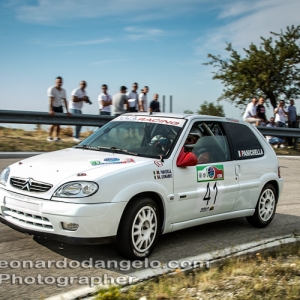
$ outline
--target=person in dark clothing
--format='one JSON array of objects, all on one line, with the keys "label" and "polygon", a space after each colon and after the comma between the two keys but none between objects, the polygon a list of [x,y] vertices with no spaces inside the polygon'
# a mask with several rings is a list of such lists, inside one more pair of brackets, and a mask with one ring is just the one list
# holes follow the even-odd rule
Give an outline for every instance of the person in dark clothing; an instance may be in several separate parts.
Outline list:
[{"label": "person in dark clothing", "polygon": [[155,112],[160,112],[160,105],[158,101],[159,96],[158,94],[154,94],[153,97],[153,99],[150,104],[149,109],[150,113]]},{"label": "person in dark clothing", "polygon": [[262,97],[260,97],[258,103],[257,107],[256,114],[258,118],[258,120],[256,124],[258,126],[266,126],[267,124],[267,119],[265,114],[266,110],[264,105],[265,99]]}]

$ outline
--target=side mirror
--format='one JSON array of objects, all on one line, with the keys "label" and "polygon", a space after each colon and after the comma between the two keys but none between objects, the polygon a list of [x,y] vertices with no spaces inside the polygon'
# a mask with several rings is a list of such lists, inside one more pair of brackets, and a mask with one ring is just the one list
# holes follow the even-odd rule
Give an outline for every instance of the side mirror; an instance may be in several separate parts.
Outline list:
[{"label": "side mirror", "polygon": [[184,152],[184,148],[182,148],[176,162],[177,167],[195,166],[197,165],[197,157],[194,153],[190,152]]}]

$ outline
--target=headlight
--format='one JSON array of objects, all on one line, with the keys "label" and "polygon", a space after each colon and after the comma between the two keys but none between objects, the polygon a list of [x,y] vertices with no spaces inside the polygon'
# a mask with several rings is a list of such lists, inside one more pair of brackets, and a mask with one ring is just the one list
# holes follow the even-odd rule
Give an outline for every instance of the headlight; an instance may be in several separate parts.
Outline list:
[{"label": "headlight", "polygon": [[71,197],[76,198],[87,197],[92,195],[97,192],[98,188],[97,184],[93,182],[78,181],[76,182],[71,182],[64,184],[57,189],[53,195],[53,197]]},{"label": "headlight", "polygon": [[0,183],[4,185],[6,185],[10,172],[10,168],[8,166],[7,168],[3,170],[0,176]]}]

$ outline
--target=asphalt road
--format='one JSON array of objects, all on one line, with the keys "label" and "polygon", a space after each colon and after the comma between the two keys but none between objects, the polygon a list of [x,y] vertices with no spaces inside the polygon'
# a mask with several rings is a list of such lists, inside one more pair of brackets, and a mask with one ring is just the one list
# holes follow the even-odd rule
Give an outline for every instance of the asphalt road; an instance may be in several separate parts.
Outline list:
[{"label": "asphalt road", "polygon": [[[58,277],[79,276],[84,284],[85,277],[109,275],[115,277],[136,271],[132,268],[128,269],[128,262],[121,262],[121,258],[115,251],[114,245],[82,246],[63,244],[54,241],[35,239],[15,231],[0,223],[0,282],[0,299],[41,299],[77,288],[84,287],[74,280],[74,284],[58,287],[57,283]],[[214,250],[218,250],[236,245],[296,232],[300,234],[300,202],[298,188],[299,181],[298,177],[300,166],[300,158],[280,158],[281,172],[285,182],[275,218],[267,228],[261,229],[253,228],[242,218],[203,225],[179,231],[162,236],[149,261],[158,260],[164,263],[172,260],[176,260]],[[90,268],[76,267],[76,262],[80,263],[90,259],[98,262],[98,267],[103,262],[103,269],[94,267]],[[8,165],[20,159],[0,159],[0,171]],[[35,277],[35,284],[30,284],[31,278],[21,284],[18,278],[13,282],[14,276],[29,277]],[[17,262],[13,262],[11,266],[3,268],[2,260],[10,262],[16,260],[22,263],[19,267]],[[107,262],[115,260],[123,269],[107,266]],[[28,264],[22,267],[23,261],[33,261],[36,265],[31,269]],[[63,262],[64,257],[68,263],[72,260],[73,267],[64,267]],[[44,266],[42,262],[47,262],[54,261],[50,266]],[[51,283],[51,276],[56,278],[56,283]],[[59,266],[55,266],[56,261],[62,261]],[[60,279],[60,284],[65,285],[64,279]],[[37,277],[40,273],[39,285]],[[46,284],[43,280],[48,277]],[[9,276],[9,280],[4,280]]]}]

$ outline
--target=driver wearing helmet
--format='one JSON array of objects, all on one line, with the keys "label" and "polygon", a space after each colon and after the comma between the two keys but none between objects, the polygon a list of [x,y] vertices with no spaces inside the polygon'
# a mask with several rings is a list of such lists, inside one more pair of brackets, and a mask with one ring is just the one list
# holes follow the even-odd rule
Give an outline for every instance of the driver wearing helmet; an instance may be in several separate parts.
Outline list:
[{"label": "driver wearing helmet", "polygon": [[188,152],[192,151],[199,138],[201,137],[201,134],[198,128],[194,127],[193,127],[189,133],[184,145],[186,149]]}]

